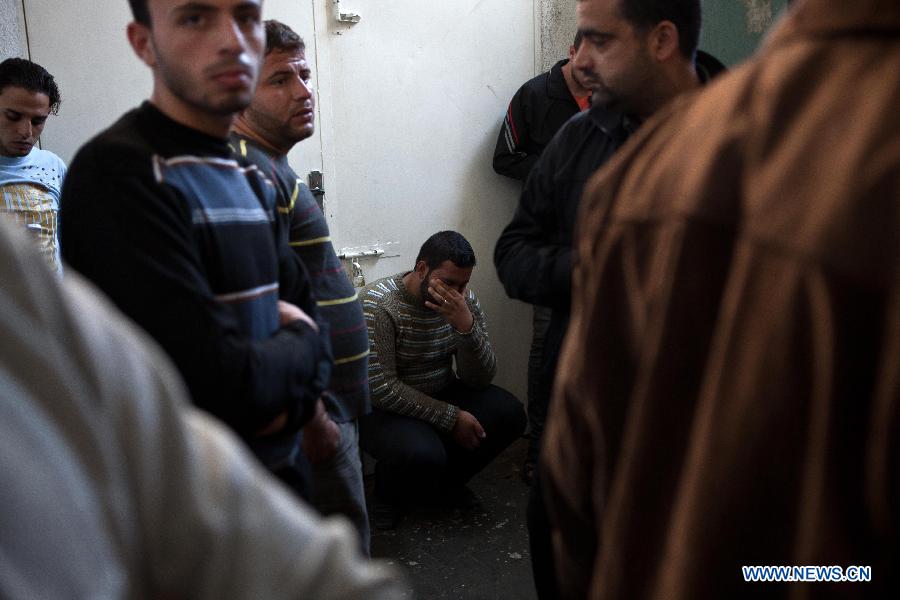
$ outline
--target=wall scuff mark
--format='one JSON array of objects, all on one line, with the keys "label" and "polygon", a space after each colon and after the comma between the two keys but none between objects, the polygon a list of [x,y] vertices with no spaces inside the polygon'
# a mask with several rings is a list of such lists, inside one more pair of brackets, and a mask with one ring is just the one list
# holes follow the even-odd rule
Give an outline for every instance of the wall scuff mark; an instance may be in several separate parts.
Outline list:
[{"label": "wall scuff mark", "polygon": [[12,57],[26,57],[23,41],[23,34],[21,26],[21,0],[0,0],[0,60]]},{"label": "wall scuff mark", "polygon": [[570,0],[539,0],[541,17],[540,28],[541,60],[538,66],[538,73],[549,70],[551,66],[561,59],[566,58],[577,27],[575,13],[575,3]]},{"label": "wall scuff mark", "polygon": [[772,0],[742,0],[747,10],[747,24],[748,32],[752,34],[760,34],[765,33],[772,24],[774,19]]}]

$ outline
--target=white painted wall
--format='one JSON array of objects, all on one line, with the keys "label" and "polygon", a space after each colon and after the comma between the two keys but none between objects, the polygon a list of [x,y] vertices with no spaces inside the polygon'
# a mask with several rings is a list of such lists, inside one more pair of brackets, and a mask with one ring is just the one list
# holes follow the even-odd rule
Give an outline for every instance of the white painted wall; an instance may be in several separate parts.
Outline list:
[{"label": "white painted wall", "polygon": [[120,115],[149,96],[151,85],[150,72],[134,55],[126,39],[125,28],[130,19],[128,3],[123,0],[62,1],[58,0],[24,0],[31,59],[46,68],[56,79],[62,98],[60,113],[49,120],[42,135],[42,147],[57,154],[68,164],[78,148],[91,137],[114,122]]},{"label": "white painted wall", "polygon": [[[303,177],[312,169],[324,170],[326,181],[326,210],[338,248],[381,246],[389,257],[362,262],[368,280],[411,268],[418,249],[427,236],[441,229],[458,229],[473,243],[479,262],[472,284],[484,304],[500,364],[497,381],[524,399],[526,360],[530,336],[530,307],[507,299],[495,274],[492,259],[494,243],[515,209],[520,185],[493,173],[489,164],[505,106],[520,84],[534,75],[541,35],[536,23],[542,13],[535,0],[457,0],[449,2],[342,0],[341,11],[361,13],[362,21],[354,26],[336,23],[333,0],[265,0],[264,16],[285,21],[305,38],[319,93],[318,133],[301,144],[290,154],[291,164]],[[42,145],[69,162],[80,145],[147,97],[152,89],[149,70],[133,55],[124,33],[130,14],[126,0],[24,0],[32,59],[46,67],[58,80],[63,97],[62,112],[47,124]]]}]

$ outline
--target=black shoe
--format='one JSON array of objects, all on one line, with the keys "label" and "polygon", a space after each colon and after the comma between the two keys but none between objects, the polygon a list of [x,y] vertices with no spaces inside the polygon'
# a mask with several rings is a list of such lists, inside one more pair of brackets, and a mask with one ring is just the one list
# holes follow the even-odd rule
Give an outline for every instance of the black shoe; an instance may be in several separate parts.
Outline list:
[{"label": "black shoe", "polygon": [[402,514],[399,508],[393,504],[385,502],[376,501],[371,516],[372,525],[375,529],[381,531],[387,531],[395,529],[399,523]]},{"label": "black shoe", "polygon": [[536,465],[535,461],[527,457],[523,463],[520,473],[520,476],[522,480],[527,486],[531,487],[534,477],[534,473]]},{"label": "black shoe", "polygon": [[460,486],[447,489],[443,495],[441,503],[444,507],[457,510],[466,513],[482,509],[482,504],[480,498],[467,486]]}]

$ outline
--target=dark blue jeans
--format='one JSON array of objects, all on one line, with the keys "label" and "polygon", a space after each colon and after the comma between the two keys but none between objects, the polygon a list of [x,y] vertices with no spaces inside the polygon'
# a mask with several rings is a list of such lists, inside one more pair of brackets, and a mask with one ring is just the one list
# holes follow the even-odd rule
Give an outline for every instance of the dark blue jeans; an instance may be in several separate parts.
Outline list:
[{"label": "dark blue jeans", "polygon": [[377,409],[360,420],[360,447],[377,459],[375,473],[375,495],[378,500],[393,503],[407,504],[430,499],[444,489],[463,485],[479,472],[523,433],[526,419],[522,404],[508,391],[493,385],[476,390],[455,382],[434,396],[439,399],[453,404],[475,416],[486,432],[486,437],[476,449],[468,450],[458,445],[449,433],[444,433],[425,421]]}]

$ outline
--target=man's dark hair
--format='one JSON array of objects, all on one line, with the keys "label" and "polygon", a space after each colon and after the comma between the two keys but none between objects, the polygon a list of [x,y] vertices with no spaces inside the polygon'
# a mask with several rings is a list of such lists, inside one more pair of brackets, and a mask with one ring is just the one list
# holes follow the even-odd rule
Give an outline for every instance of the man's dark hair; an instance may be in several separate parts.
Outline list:
[{"label": "man's dark hair", "polygon": [[640,30],[650,30],[662,21],[671,21],[678,29],[680,53],[686,58],[693,59],[698,46],[702,20],[701,0],[619,0],[620,11],[624,19]]},{"label": "man's dark hair", "polygon": [[449,260],[459,268],[475,267],[476,261],[474,251],[468,241],[460,233],[453,231],[442,231],[430,236],[422,246],[416,259],[416,263],[424,260],[429,269],[438,268],[444,261]]},{"label": "man's dark hair", "polygon": [[274,51],[289,52],[293,53],[305,51],[305,44],[302,38],[288,26],[276,20],[265,20],[266,43],[265,56]]},{"label": "man's dark hair", "polygon": [[150,27],[150,16],[148,4],[149,0],[128,0],[132,11],[133,17],[135,21],[148,27]]},{"label": "man's dark hair", "polygon": [[59,90],[53,76],[38,64],[22,58],[10,58],[0,63],[0,94],[8,87],[20,87],[32,93],[42,93],[48,96],[51,114],[57,114],[61,100]]}]

